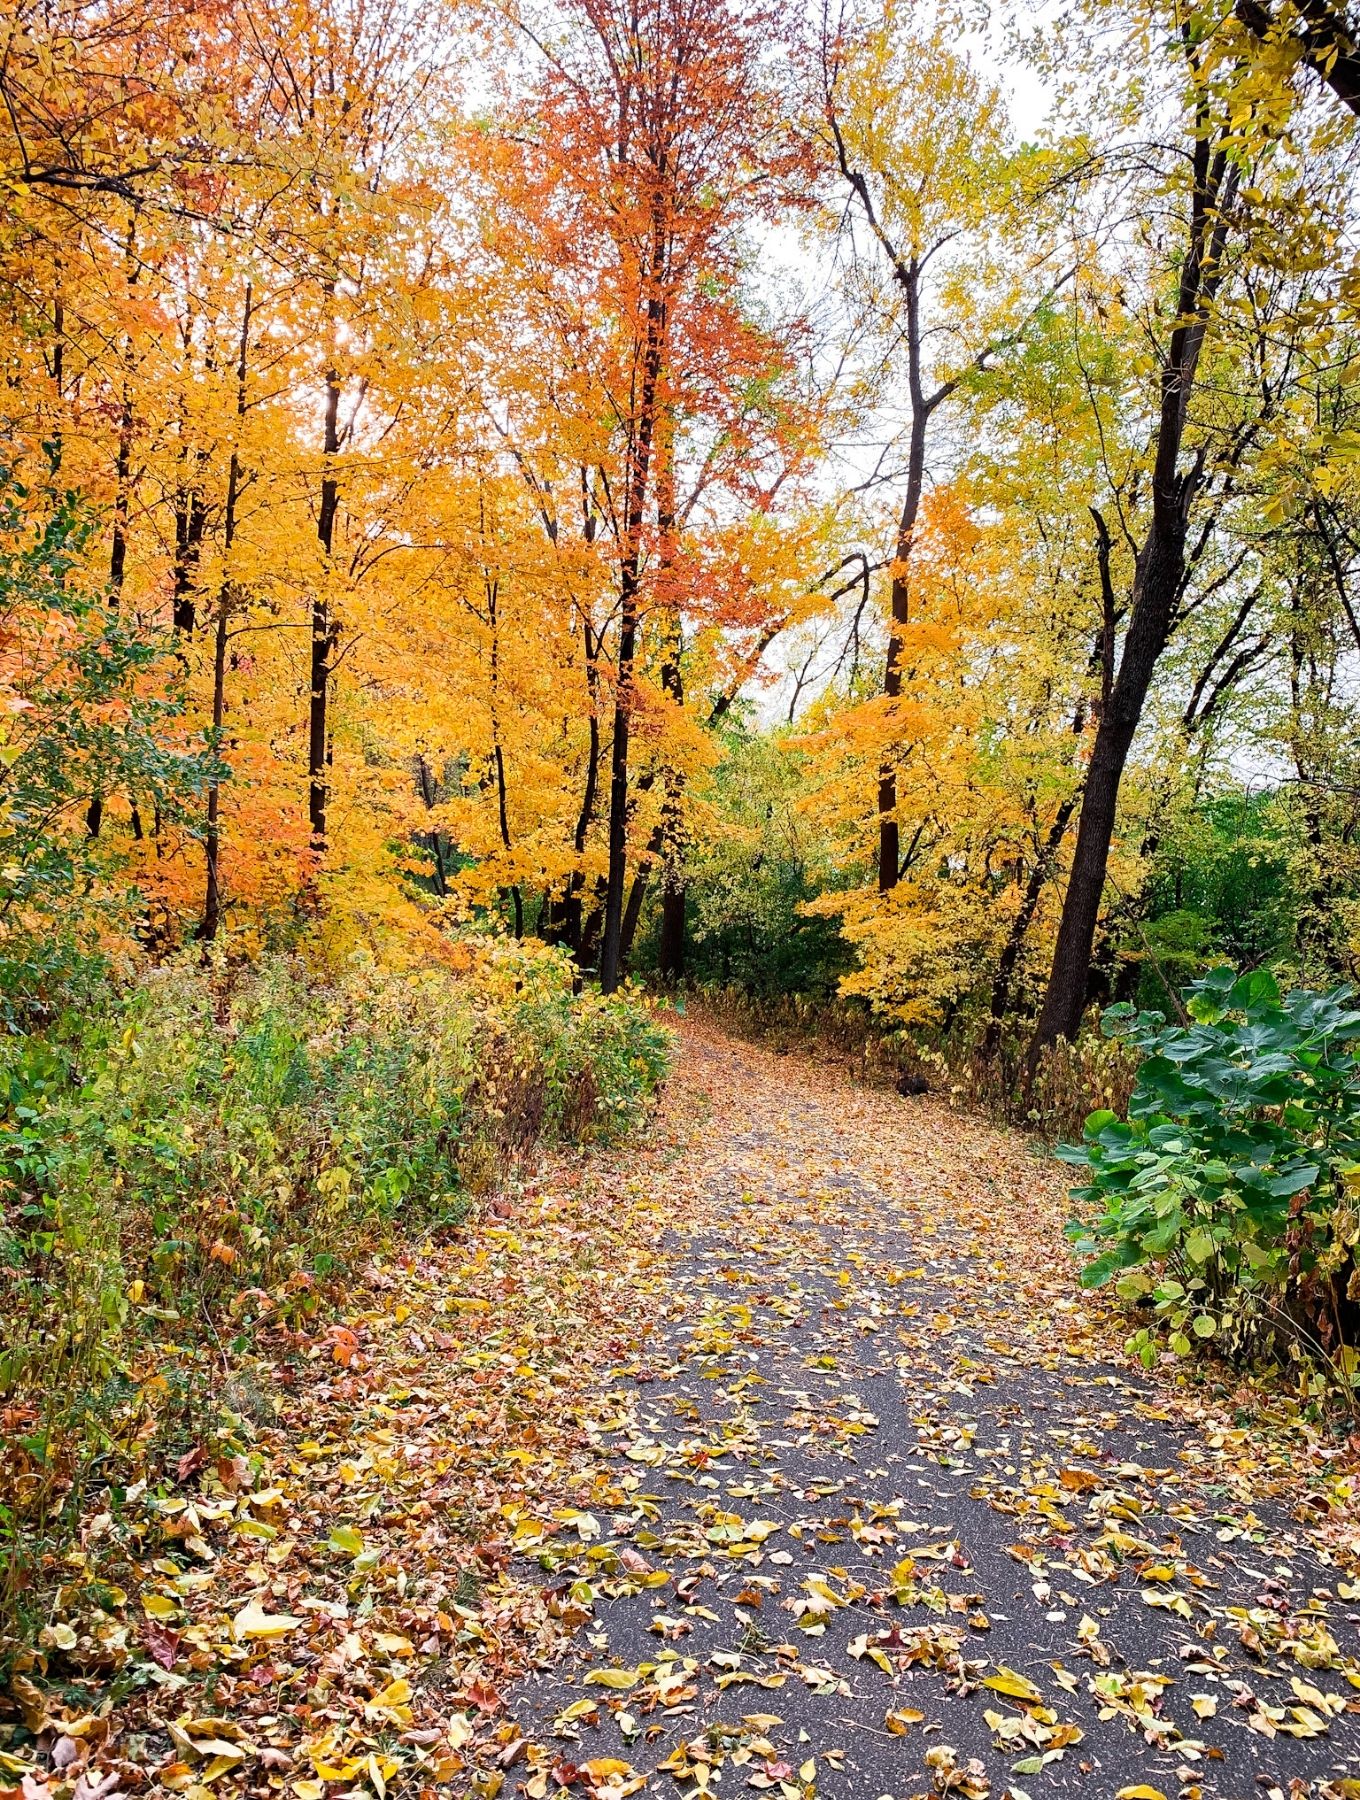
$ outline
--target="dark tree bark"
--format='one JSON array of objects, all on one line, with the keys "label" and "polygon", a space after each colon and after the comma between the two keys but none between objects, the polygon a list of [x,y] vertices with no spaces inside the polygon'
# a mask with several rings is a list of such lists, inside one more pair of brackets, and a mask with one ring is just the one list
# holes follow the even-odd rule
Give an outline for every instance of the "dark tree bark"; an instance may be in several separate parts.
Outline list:
[{"label": "dark tree bark", "polygon": [[996,969],[990,999],[988,1024],[983,1039],[984,1054],[993,1057],[999,1047],[1005,1018],[1009,1009],[1016,968],[1045,884],[1051,873],[1077,804],[1078,796],[1075,792],[1060,804],[1039,852],[1030,868],[1019,908],[1013,920]]},{"label": "dark tree bark", "polygon": [[[921,363],[920,268],[913,258],[899,277],[906,293],[907,321],[908,384],[911,410],[906,487],[895,539],[890,592],[891,623],[884,675],[883,695],[891,701],[901,695],[903,683],[903,633],[909,621],[909,576],[913,542],[923,494],[927,429],[931,417],[943,394],[927,398],[922,388]],[[880,770],[877,798],[879,821],[878,886],[881,893],[892,890],[900,879],[900,826],[896,815],[897,791],[895,767],[886,761]]]},{"label": "dark tree bark", "polygon": [[[329,596],[324,576],[314,591],[311,614],[308,756],[309,799],[308,808],[312,852],[320,859],[327,849],[328,767],[329,754],[328,723],[329,685],[339,628],[331,613]],[[338,481],[334,471],[334,458],[338,454],[340,386],[338,373],[333,369],[327,372],[323,444],[326,472],[322,478],[317,530],[327,572],[332,564],[335,521],[338,509]]]},{"label": "dark tree bark", "polygon": [[[955,374],[927,393],[923,378],[925,327],[922,315],[922,288],[926,262],[948,241],[949,233],[924,250],[916,248],[908,256],[891,238],[878,211],[870,182],[862,171],[853,165],[836,110],[834,73],[826,67],[825,112],[842,177],[858,200],[869,228],[887,258],[904,301],[908,396],[910,411],[906,484],[895,537],[890,596],[890,626],[882,692],[890,702],[901,695],[904,678],[902,659],[904,632],[909,620],[911,558],[924,487],[926,449],[931,417],[958,389],[962,376]],[[896,767],[889,752],[880,766],[877,793],[879,826],[878,883],[880,893],[895,889],[903,873],[897,805]],[[995,355],[1021,341],[1027,320],[985,345],[968,363],[972,372],[984,369]],[[1069,276],[1065,275],[1039,300],[1030,317],[1064,285]]]},{"label": "dark tree bark", "polygon": [[173,567],[172,620],[176,634],[191,638],[196,628],[195,584],[206,525],[206,507],[201,488],[196,484],[181,487],[175,498],[175,551]]},{"label": "dark tree bark", "polygon": [[584,655],[589,704],[587,765],[582,800],[573,836],[573,843],[577,865],[568,881],[566,893],[559,909],[555,909],[554,925],[556,939],[569,947],[579,967],[584,965],[583,912],[584,875],[580,866],[597,806],[601,745],[599,714],[598,639],[594,636],[589,619],[583,616]]},{"label": "dark tree bark", "polygon": [[1183,469],[1180,460],[1190,400],[1210,312],[1223,278],[1223,253],[1239,172],[1222,146],[1212,148],[1207,120],[1201,110],[1193,152],[1193,180],[1186,246],[1180,274],[1176,319],[1162,367],[1150,522],[1136,558],[1123,653],[1100,718],[1084,789],[1074,856],[1045,998],[1030,1057],[1031,1070],[1041,1049],[1061,1037],[1074,1038],[1080,1028],[1122,777],[1157,664],[1171,634],[1186,572],[1186,541],[1191,508],[1203,478],[1202,454]]},{"label": "dark tree bark", "polygon": [[[684,844],[683,773],[668,765],[663,772],[663,798],[660,823],[662,874],[659,968],[662,978],[678,982],[683,975],[685,946],[686,886],[683,864]],[[663,581],[674,570],[678,561],[674,431],[674,420],[667,416],[661,437],[657,482],[658,534]],[[683,668],[683,622],[677,599],[673,596],[668,605],[667,651],[661,672],[662,691],[682,711],[684,703]]]},{"label": "dark tree bark", "polygon": [[662,977],[677,984],[684,978],[685,968],[687,888],[682,884],[666,884],[662,893],[661,922],[659,950],[659,966]]},{"label": "dark tree bark", "polygon": [[[239,447],[240,430],[247,410],[246,386],[253,304],[253,286],[246,282],[238,350],[236,409],[237,437],[230,454],[223,524],[223,573],[218,593],[214,631],[212,703],[212,746],[215,759],[221,755],[225,717],[225,691],[231,598],[230,555],[235,535],[242,472]],[[206,943],[215,940],[222,918],[220,801],[221,781],[215,776],[208,790],[205,838],[206,882],[204,909],[197,936]]]},{"label": "dark tree bark", "polygon": [[[448,897],[447,872],[441,832],[435,826],[428,835],[435,866],[435,887],[437,895],[442,898]],[[437,797],[437,785],[424,754],[417,757],[417,777],[421,796],[428,811],[433,810]]]},{"label": "dark tree bark", "polygon": [[624,908],[627,865],[629,745],[642,570],[642,536],[651,467],[658,396],[667,335],[666,270],[667,247],[664,214],[659,189],[653,207],[650,246],[649,294],[637,401],[632,413],[625,496],[620,592],[620,620],[613,732],[610,761],[610,804],[608,828],[608,866],[600,972],[601,990],[606,994],[616,991],[622,977]]}]

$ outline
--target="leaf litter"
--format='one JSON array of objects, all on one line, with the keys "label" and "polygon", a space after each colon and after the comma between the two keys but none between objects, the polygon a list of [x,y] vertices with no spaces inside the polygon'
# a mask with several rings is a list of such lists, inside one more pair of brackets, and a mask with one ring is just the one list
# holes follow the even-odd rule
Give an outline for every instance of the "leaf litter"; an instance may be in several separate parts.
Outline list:
[{"label": "leaf litter", "polygon": [[730,1795],[740,1788],[788,1799],[1087,1794],[1138,1800],[1254,1795],[1360,1800],[1360,1499],[1355,1448],[1294,1408],[1176,1370],[1133,1373],[1108,1301],[1080,1293],[1062,1236],[1063,1180],[1021,1138],[690,1026],[680,1069],[647,1142],[606,1155],[554,1157],[444,1245],[371,1267],[339,1321],[311,1337],[280,1326],[235,1376],[261,1397],[233,1453],[185,1457],[177,1484],[107,1496],[89,1512],[36,1653],[15,1665],[0,1733],[0,1792],[19,1800],[106,1800],[150,1790],[208,1800],[433,1794]]}]

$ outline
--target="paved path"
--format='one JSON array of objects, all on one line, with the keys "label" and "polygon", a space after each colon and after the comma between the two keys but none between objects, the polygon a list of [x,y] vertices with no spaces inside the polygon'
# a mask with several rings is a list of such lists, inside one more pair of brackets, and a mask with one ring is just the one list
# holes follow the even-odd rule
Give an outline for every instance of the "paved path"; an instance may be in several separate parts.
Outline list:
[{"label": "paved path", "polygon": [[1163,1392],[1138,1380],[1080,1297],[1059,1239],[1062,1177],[1020,1141],[960,1119],[936,1102],[869,1093],[803,1063],[691,1031],[683,1076],[711,1111],[692,1148],[666,1172],[644,1165],[638,1179],[673,1183],[676,1210],[659,1289],[662,1312],[642,1356],[618,1370],[616,1427],[599,1441],[601,1505],[523,1536],[577,1630],[573,1655],[518,1688],[510,1706],[528,1744],[506,1774],[534,1797],[575,1781],[604,1795],[767,1792],[781,1800],[904,1800],[917,1794],[1137,1796],[1360,1796],[1360,1587],[1312,1545],[1288,1501],[1307,1471],[1254,1477],[1251,1443],[1227,1423],[1188,1425]]}]

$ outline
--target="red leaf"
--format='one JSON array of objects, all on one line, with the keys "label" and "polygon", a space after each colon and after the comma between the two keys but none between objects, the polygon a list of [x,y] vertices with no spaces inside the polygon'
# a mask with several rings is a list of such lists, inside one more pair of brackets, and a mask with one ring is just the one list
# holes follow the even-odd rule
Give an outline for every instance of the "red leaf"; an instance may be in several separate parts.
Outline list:
[{"label": "red leaf", "polygon": [[182,1634],[167,1629],[150,1621],[144,1628],[142,1636],[144,1644],[155,1662],[168,1671],[173,1671]]}]

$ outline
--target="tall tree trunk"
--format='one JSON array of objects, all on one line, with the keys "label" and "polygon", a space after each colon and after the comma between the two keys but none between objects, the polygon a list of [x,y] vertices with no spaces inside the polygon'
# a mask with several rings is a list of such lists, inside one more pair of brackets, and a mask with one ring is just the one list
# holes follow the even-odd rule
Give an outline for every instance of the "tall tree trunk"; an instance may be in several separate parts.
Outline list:
[{"label": "tall tree trunk", "polygon": [[1019,907],[1011,925],[997,965],[990,998],[989,1019],[983,1041],[984,1054],[993,1057],[999,1047],[1005,1018],[1009,1009],[1016,968],[1045,884],[1051,872],[1077,804],[1078,796],[1075,792],[1061,803],[1051,823],[1043,844],[1030,869]]},{"label": "tall tree trunk", "polygon": [[[215,616],[212,695],[212,748],[215,761],[221,756],[225,714],[225,688],[231,592],[230,558],[235,535],[241,476],[240,436],[247,409],[246,385],[254,286],[246,282],[237,363],[236,430],[229,461],[223,528],[223,563]],[[197,936],[206,943],[215,940],[222,917],[220,808],[221,780],[215,774],[208,790],[205,838],[206,883],[203,913]]]},{"label": "tall tree trunk", "polygon": [[[903,681],[903,632],[909,620],[910,563],[923,490],[927,428],[938,397],[926,397],[922,384],[921,353],[920,272],[914,258],[902,273],[907,309],[908,382],[911,411],[906,488],[896,534],[890,593],[891,617],[883,687],[884,697],[891,702],[901,696]],[[878,891],[889,892],[898,884],[900,873],[900,827],[896,816],[897,788],[895,763],[886,755],[879,772],[877,804],[879,816]]]},{"label": "tall tree trunk", "polygon": [[664,979],[677,983],[683,979],[685,967],[687,888],[682,882],[667,882],[662,893],[660,941],[659,946],[659,970]]},{"label": "tall tree trunk", "polygon": [[[567,945],[579,967],[583,965],[583,899],[585,879],[582,863],[597,803],[601,747],[599,708],[598,640],[593,634],[589,618],[582,613],[584,659],[589,707],[587,760],[584,787],[573,835],[576,865],[568,879],[561,902],[553,905],[549,917],[553,940]],[[593,525],[587,518],[587,541],[593,541]]]},{"label": "tall tree trunk", "polygon": [[[129,522],[129,490],[134,419],[130,378],[125,375],[119,418],[119,433],[115,467],[115,490],[109,572],[109,605],[115,611],[120,608],[125,581],[128,526]],[[104,811],[103,792],[97,787],[90,800],[86,815],[87,833],[93,840],[100,836]]]},{"label": "tall tree trunk", "polygon": [[332,567],[334,527],[338,505],[338,481],[333,468],[339,445],[340,381],[334,368],[327,371],[323,445],[326,472],[322,477],[317,535],[325,557],[322,577],[314,591],[311,614],[308,762],[309,797],[308,812],[312,850],[317,859],[324,857],[327,847],[329,682],[338,627],[330,612],[329,576]]},{"label": "tall tree trunk", "polygon": [[667,333],[665,217],[659,186],[653,200],[646,324],[638,398],[632,412],[625,497],[620,590],[620,620],[613,732],[610,760],[610,807],[608,829],[608,866],[600,973],[601,990],[606,994],[616,991],[622,977],[622,942],[627,852],[629,745],[642,568],[642,538],[656,420],[657,401]]},{"label": "tall tree trunk", "polygon": [[53,311],[53,341],[50,367],[55,401],[53,428],[44,447],[48,456],[50,472],[54,480],[60,472],[64,456],[65,352],[66,344],[63,265],[58,257],[55,265],[56,289]]},{"label": "tall tree trunk", "polygon": [[[494,747],[494,760],[497,784],[499,827],[503,846],[508,852],[511,848],[511,842],[508,819],[505,765],[502,745],[498,740]],[[514,919],[514,935],[516,939],[522,939],[524,924],[522,891],[518,883],[511,883],[509,890],[512,900]]]},{"label": "tall tree trunk", "polygon": [[[130,505],[131,462],[135,421],[132,382],[133,341],[130,330],[124,337],[123,374],[115,465],[115,485],[109,570],[109,605],[114,612],[120,608],[125,581]],[[129,223],[125,246],[125,280],[129,290],[135,285],[140,271],[136,261],[136,212],[134,207]],[[98,838],[102,828],[104,801],[102,793],[97,787],[89,803],[86,816],[87,833],[92,838]]]},{"label": "tall tree trunk", "polygon": [[[1010,1006],[1015,972],[1044,887],[1050,876],[1081,795],[1080,782],[1060,804],[1028,876],[1017,914],[1011,925],[995,973],[989,1007],[989,1019],[983,1041],[984,1054],[993,1057],[999,1047],[1004,1020]],[[1092,507],[1097,530],[1097,555],[1102,601],[1102,627],[1096,637],[1088,667],[1088,675],[1100,674],[1100,698],[1091,708],[1097,720],[1107,704],[1113,675],[1114,600],[1110,576],[1111,539],[1103,517]],[[1087,724],[1088,702],[1084,695],[1076,705],[1070,729],[1078,747]]]},{"label": "tall tree trunk", "polygon": [[[659,968],[662,978],[678,982],[683,975],[685,952],[686,885],[683,865],[684,847],[684,774],[670,764],[664,769],[661,820],[662,887]],[[663,580],[673,575],[678,563],[674,420],[668,410],[664,418],[659,444],[657,483],[658,532],[660,547],[659,564]],[[683,623],[677,595],[671,595],[668,607],[668,648],[661,672],[661,689],[682,713],[683,709]]]},{"label": "tall tree trunk", "polygon": [[1186,545],[1189,514],[1203,475],[1200,459],[1182,471],[1180,457],[1188,409],[1211,308],[1222,280],[1222,254],[1239,173],[1223,148],[1211,151],[1206,107],[1201,106],[1193,150],[1193,182],[1187,246],[1181,269],[1176,320],[1161,373],[1160,405],[1152,483],[1152,517],[1136,561],[1124,647],[1107,702],[1102,709],[1084,789],[1075,850],[1047,990],[1029,1061],[1031,1073],[1043,1048],[1078,1033],[1085,1008],[1092,955],[1116,817],[1121,780],[1159,658],[1170,638],[1186,572]]}]

